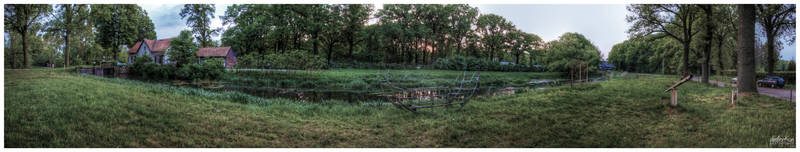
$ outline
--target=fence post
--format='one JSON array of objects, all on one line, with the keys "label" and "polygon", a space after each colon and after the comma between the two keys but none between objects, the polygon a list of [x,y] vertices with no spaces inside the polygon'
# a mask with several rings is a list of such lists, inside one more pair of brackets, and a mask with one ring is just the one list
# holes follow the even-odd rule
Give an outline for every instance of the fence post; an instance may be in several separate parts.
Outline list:
[{"label": "fence post", "polygon": [[678,105],[677,92],[677,88],[673,89],[671,91],[671,106],[676,107]]}]

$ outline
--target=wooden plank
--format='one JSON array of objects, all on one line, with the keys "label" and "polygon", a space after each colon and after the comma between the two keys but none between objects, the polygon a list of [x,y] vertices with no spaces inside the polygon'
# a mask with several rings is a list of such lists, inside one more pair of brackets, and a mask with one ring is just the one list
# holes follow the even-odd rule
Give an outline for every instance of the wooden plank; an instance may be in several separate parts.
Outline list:
[{"label": "wooden plank", "polygon": [[667,92],[674,89],[679,86],[691,79],[693,77],[692,75],[688,75],[686,76],[681,80],[675,84],[665,90],[664,92]]}]

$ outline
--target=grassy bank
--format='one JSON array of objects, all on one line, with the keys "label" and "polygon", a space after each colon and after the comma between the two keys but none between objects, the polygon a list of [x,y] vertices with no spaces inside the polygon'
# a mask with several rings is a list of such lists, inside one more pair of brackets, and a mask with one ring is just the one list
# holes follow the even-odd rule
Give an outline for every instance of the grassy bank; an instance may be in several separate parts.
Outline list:
[{"label": "grassy bank", "polygon": [[220,93],[124,80],[62,73],[53,74],[40,70],[5,70],[5,91],[5,146],[10,147],[768,147],[796,145],[769,145],[770,137],[795,137],[795,103],[758,95],[742,97],[738,106],[727,105],[730,88],[715,88],[689,81],[680,88],[680,108],[667,107],[668,95],[662,91],[679,78],[668,76],[642,76],[638,79],[617,78],[610,81],[573,87],[566,86],[528,92],[520,94],[473,100],[463,110],[447,109],[425,110],[415,115],[381,103],[363,103],[351,104],[333,101],[318,103],[307,103],[276,99],[262,99],[238,93]]},{"label": "grassy bank", "polygon": [[[241,85],[252,85],[266,87],[299,88],[352,89],[360,89],[381,88],[381,84],[378,81],[378,74],[385,74],[388,72],[395,78],[390,80],[397,86],[406,87],[430,87],[448,85],[452,85],[458,75],[461,75],[463,71],[439,70],[377,70],[355,69],[333,69],[331,70],[309,71],[301,70],[279,71],[229,71],[229,76],[224,80],[226,81]],[[517,86],[526,85],[531,79],[542,78],[546,78],[551,79],[560,77],[560,73],[552,72],[497,72],[485,71],[480,73],[481,85],[496,85]],[[471,76],[472,72],[467,72],[467,76]]]}]

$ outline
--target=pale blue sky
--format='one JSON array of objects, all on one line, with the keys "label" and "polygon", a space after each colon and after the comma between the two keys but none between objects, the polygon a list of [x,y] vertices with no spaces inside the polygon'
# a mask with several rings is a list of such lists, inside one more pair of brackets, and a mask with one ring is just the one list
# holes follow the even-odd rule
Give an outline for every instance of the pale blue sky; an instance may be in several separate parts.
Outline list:
[{"label": "pale blue sky", "polygon": [[[546,41],[555,40],[561,35],[566,32],[575,32],[583,34],[599,48],[605,59],[613,45],[621,42],[627,39],[628,34],[626,32],[629,26],[625,19],[627,12],[625,5],[619,4],[600,4],[582,5],[556,4],[552,5],[544,4],[503,4],[501,5],[471,5],[477,7],[482,14],[493,13],[504,17],[512,22],[515,26],[523,31],[536,34]],[[182,29],[190,29],[185,25],[185,21],[180,18],[179,13],[183,6],[182,4],[139,4],[148,12],[156,27],[156,32],[159,39],[177,36]],[[791,45],[785,45],[783,50],[780,51],[781,59],[788,60],[795,58],[796,43]],[[223,15],[227,8],[228,4],[221,5],[217,3],[215,16]],[[212,27],[222,27],[222,21],[217,17],[212,21]],[[219,41],[220,36],[212,38]]]}]

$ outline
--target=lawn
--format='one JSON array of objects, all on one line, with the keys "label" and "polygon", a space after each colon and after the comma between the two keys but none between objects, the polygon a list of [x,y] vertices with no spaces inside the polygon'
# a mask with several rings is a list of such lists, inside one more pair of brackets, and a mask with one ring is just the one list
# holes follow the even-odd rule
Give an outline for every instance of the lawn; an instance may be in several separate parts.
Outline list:
[{"label": "lawn", "polygon": [[337,101],[317,103],[298,102],[282,99],[263,99],[236,92],[217,93],[197,89],[57,72],[52,74],[42,69],[27,70],[4,70],[5,147],[788,147],[796,145],[769,145],[770,138],[779,136],[795,138],[795,103],[760,95],[744,96],[735,107],[729,105],[730,88],[718,88],[689,81],[680,88],[679,108],[667,107],[669,96],[662,91],[679,78],[674,76],[644,76],[615,78],[607,82],[579,85],[574,87],[564,86],[511,95],[472,100],[464,109],[427,109],[415,114],[403,111],[385,103],[348,103]]}]

